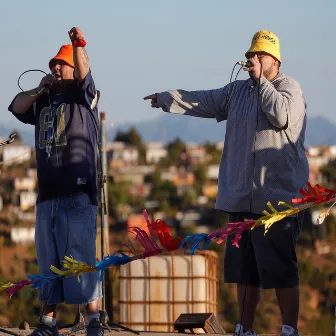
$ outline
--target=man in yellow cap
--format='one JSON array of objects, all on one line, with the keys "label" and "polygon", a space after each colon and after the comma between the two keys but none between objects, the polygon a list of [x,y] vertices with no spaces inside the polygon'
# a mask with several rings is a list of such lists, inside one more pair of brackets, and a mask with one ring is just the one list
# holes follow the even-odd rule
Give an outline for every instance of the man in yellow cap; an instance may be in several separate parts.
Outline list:
[{"label": "man in yellow cap", "polygon": [[[97,221],[97,155],[98,95],[91,72],[85,47],[86,43],[83,32],[75,26],[69,32],[71,43],[62,46],[56,55],[49,62],[49,67],[52,74],[45,76],[38,87],[28,92],[18,93],[8,108],[18,120],[35,126],[35,141],[38,183],[38,196],[36,210],[36,228],[35,240],[39,272],[43,276],[52,276],[51,265],[60,268],[66,255],[91,265],[96,264],[96,250],[95,245]],[[46,302],[41,320],[37,327],[33,332],[32,336],[58,336],[58,330],[56,326],[56,305],[62,302],[70,304],[85,304],[88,316],[87,336],[103,336],[104,332],[101,322],[98,300],[102,296],[99,275],[95,272],[82,275],[80,283],[74,276],[55,280],[40,289],[40,300]]]},{"label": "man in yellow cap", "polygon": [[[299,197],[299,189],[305,186],[309,175],[308,165],[304,145],[306,121],[306,106],[300,86],[297,81],[279,72],[281,62],[279,38],[270,31],[259,31],[253,37],[251,46],[245,55],[248,61],[244,70],[248,71],[250,79],[240,80],[215,90],[196,91],[174,90],[153,94],[143,98],[151,100],[152,107],[161,108],[166,112],[206,118],[214,118],[219,122],[226,120],[225,143],[220,167],[216,208],[230,214],[230,223],[260,218],[268,201],[275,205],[281,200],[290,203],[294,197]],[[299,233],[299,218],[294,216],[275,223],[265,236],[263,226],[244,232],[238,248],[232,245],[230,237],[226,245],[224,265],[224,278],[226,283],[237,283],[237,288],[241,320],[236,326],[235,335],[255,336],[252,327],[261,289],[275,288],[283,321],[282,336],[298,336],[297,324],[299,307],[299,284],[297,258],[295,249]]]}]

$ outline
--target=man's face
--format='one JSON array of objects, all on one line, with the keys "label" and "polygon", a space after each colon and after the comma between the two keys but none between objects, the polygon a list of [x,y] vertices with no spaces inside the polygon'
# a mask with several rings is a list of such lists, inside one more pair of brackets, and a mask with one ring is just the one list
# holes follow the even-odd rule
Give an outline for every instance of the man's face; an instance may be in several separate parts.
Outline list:
[{"label": "man's face", "polygon": [[51,71],[52,73],[55,77],[57,81],[64,80],[74,79],[74,69],[65,62],[63,60],[54,59],[51,63]]},{"label": "man's face", "polygon": [[274,72],[275,73],[278,71],[277,62],[272,56],[267,53],[263,52],[251,52],[253,53],[249,53],[245,56],[249,59],[257,55],[258,58],[260,63],[261,63],[263,75],[264,75],[266,79],[268,79],[274,76]]}]

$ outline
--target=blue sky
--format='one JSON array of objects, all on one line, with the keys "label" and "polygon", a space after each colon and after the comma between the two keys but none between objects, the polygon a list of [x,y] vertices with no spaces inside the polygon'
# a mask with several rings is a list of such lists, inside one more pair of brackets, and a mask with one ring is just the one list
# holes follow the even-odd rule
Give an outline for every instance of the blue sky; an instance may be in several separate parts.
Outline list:
[{"label": "blue sky", "polygon": [[[323,115],[336,123],[335,100],[336,49],[335,25],[336,0],[255,1],[197,0],[119,0],[72,1],[20,0],[0,0],[1,73],[2,77],[0,106],[2,111],[0,119],[1,123],[15,126],[19,124],[6,109],[18,90],[17,78],[24,71],[30,69],[48,70],[48,62],[62,44],[69,43],[67,31],[75,25],[83,30],[88,43],[87,48],[96,85],[101,92],[100,111],[105,111],[109,122],[118,124],[156,118],[161,111],[150,108],[150,104],[142,100],[145,95],[170,89],[181,88],[189,90],[217,88],[228,83],[232,67],[236,61],[242,60],[254,33],[262,29],[271,30],[280,37],[282,60],[282,71],[300,82],[307,100],[309,116]],[[29,74],[22,81],[25,90],[38,86],[41,74]],[[239,78],[246,78],[246,73],[240,73]]]}]

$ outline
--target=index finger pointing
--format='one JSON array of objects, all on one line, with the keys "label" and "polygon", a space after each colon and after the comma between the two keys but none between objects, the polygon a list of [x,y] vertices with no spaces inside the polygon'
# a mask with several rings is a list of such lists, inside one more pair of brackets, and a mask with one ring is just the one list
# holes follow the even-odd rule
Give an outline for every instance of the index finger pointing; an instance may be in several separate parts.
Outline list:
[{"label": "index finger pointing", "polygon": [[154,94],[150,94],[152,95],[149,95],[143,98],[144,100],[155,99],[156,95]]}]

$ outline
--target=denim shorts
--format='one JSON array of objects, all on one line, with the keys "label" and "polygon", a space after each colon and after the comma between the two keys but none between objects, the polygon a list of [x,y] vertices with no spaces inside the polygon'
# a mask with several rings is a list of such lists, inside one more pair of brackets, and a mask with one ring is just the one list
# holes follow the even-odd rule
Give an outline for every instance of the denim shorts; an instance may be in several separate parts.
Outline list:
[{"label": "denim shorts", "polygon": [[[81,261],[93,266],[96,264],[97,206],[93,205],[88,195],[84,193],[77,193],[64,198],[58,198],[44,201],[37,204],[36,215],[36,222],[35,239],[37,258],[39,269],[39,274],[43,276],[56,275],[50,269],[51,264],[62,270],[62,262],[65,256],[70,256],[76,260]],[[40,293],[40,301],[48,301],[48,304],[55,304],[63,302],[70,304],[86,304],[97,300],[102,297],[102,290],[98,272],[90,272],[80,276],[80,283],[77,276],[73,276],[55,280],[41,288]]]},{"label": "denim shorts", "polygon": [[[224,260],[224,282],[228,283],[249,284],[265,289],[280,288],[291,288],[299,285],[298,262],[296,252],[296,245],[298,240],[300,229],[300,218],[298,214],[294,217],[287,217],[273,224],[266,235],[264,225],[258,226],[251,230],[244,231],[239,242],[239,248],[231,244],[235,234],[228,235],[227,239]],[[237,222],[242,221],[246,218],[251,219],[256,219],[262,216],[248,213],[235,213],[230,215],[229,222]]]}]

